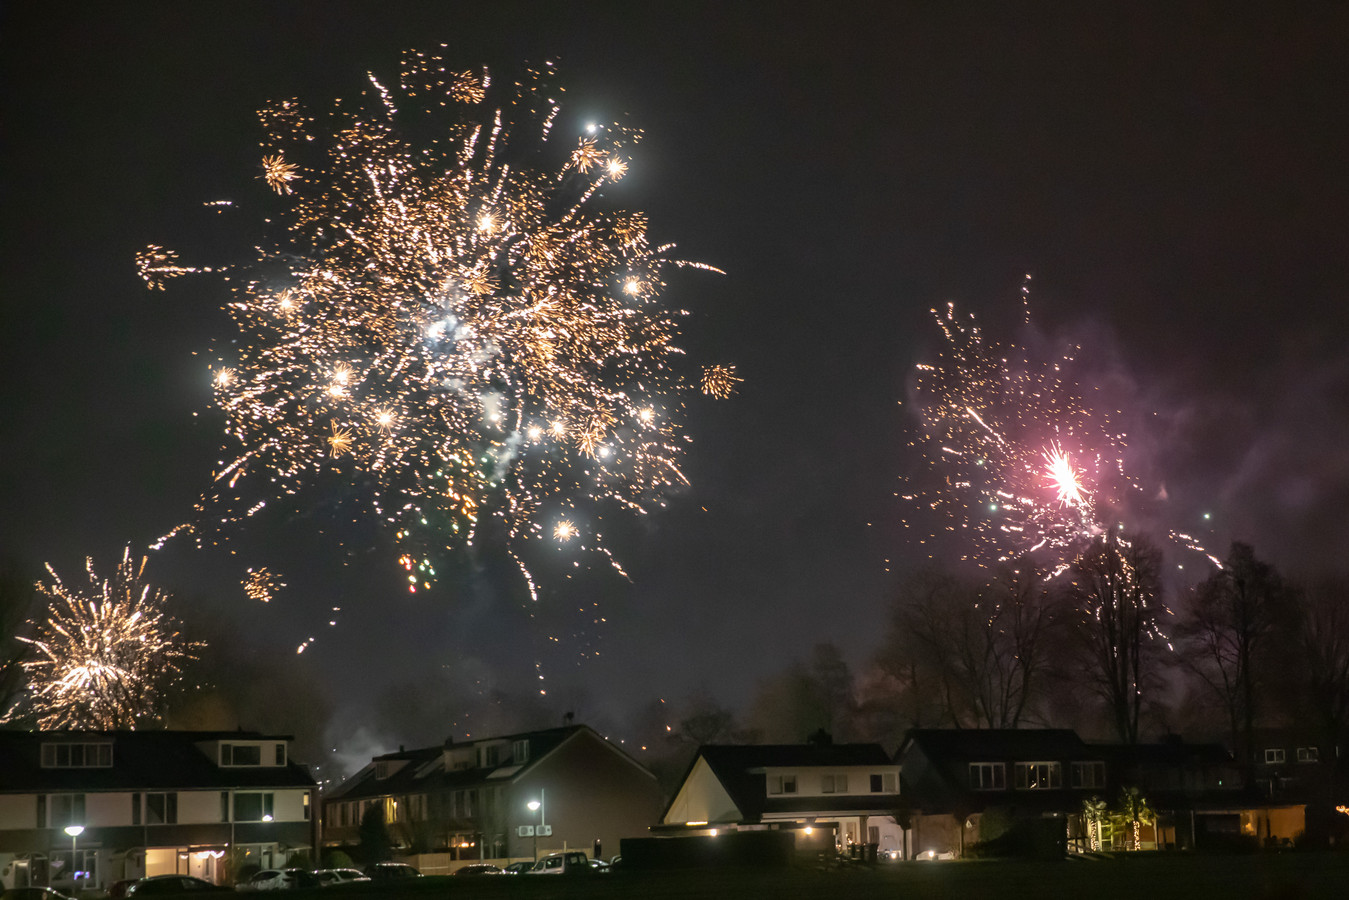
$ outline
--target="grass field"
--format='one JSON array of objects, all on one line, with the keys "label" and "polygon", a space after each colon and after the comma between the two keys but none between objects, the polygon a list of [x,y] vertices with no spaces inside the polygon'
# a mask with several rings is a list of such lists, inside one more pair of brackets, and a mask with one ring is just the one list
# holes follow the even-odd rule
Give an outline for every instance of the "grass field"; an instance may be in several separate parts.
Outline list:
[{"label": "grass field", "polygon": [[[623,872],[579,878],[531,876],[428,877],[403,885],[354,885],[304,893],[331,900],[341,894],[364,900],[407,900],[501,898],[544,900],[578,898],[661,900],[668,898],[739,898],[847,900],[983,900],[987,898],[1071,898],[1083,900],[1165,900],[1169,898],[1263,898],[1274,900],[1349,898],[1349,853],[1291,853],[1243,856],[1138,855],[1121,858],[1048,862],[996,861],[901,863],[823,871],[787,870],[687,870],[675,872]],[[286,897],[301,900],[291,891]]]}]

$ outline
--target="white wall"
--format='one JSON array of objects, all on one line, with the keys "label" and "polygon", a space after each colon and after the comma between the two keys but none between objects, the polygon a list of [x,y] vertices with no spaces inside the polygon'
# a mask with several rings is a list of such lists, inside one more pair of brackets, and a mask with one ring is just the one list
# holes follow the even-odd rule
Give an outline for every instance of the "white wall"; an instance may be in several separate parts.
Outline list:
[{"label": "white wall", "polygon": [[36,827],[36,795],[0,795],[0,829],[26,829]]},{"label": "white wall", "polygon": [[221,822],[220,790],[211,791],[182,791],[178,793],[178,823],[183,824],[204,824]]}]

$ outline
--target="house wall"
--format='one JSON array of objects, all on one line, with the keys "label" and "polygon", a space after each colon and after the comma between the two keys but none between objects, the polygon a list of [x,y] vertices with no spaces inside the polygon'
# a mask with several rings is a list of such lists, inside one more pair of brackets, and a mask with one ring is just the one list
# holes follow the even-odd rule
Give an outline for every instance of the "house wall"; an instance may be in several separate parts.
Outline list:
[{"label": "house wall", "polygon": [[538,824],[537,814],[529,811],[525,805],[529,799],[543,796],[547,824],[552,826],[552,836],[538,839],[539,854],[566,849],[582,850],[590,854],[596,839],[602,843],[601,854],[606,857],[618,854],[620,838],[646,835],[650,826],[660,820],[661,792],[654,777],[630,758],[588,730],[580,730],[521,775],[509,792],[503,792],[502,813],[507,830],[507,857],[533,857],[534,839],[516,836],[516,825]]},{"label": "house wall", "polygon": [[740,820],[740,815],[731,798],[701,756],[695,764],[663,819],[663,824],[684,824],[694,822],[732,822]]}]

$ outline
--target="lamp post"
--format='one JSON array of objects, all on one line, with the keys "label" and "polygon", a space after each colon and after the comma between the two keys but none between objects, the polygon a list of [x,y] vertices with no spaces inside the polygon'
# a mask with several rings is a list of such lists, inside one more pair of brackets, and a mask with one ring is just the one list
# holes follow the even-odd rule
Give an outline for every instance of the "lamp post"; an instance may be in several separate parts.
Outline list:
[{"label": "lamp post", "polygon": [[[536,864],[538,860],[538,833],[541,829],[542,813],[540,813],[540,825],[535,826],[532,830],[533,834],[533,856]],[[543,809],[541,801],[529,801],[526,807],[532,812]]]},{"label": "lamp post", "polygon": [[73,824],[65,827],[64,832],[72,838],[72,862],[71,868],[72,878],[72,891],[76,890],[76,878],[77,864],[76,857],[78,836],[84,831],[84,825]]}]

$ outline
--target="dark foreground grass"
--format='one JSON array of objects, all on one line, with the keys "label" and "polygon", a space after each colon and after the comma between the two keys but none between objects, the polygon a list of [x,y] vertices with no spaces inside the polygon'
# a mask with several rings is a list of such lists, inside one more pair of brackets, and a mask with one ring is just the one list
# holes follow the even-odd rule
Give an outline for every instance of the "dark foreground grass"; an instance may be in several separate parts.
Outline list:
[{"label": "dark foreground grass", "polygon": [[[472,900],[570,900],[576,898],[651,900],[702,898],[713,900],[812,898],[823,900],[976,900],[1010,898],[1071,898],[1077,900],[1168,900],[1172,898],[1222,898],[1226,900],[1312,900],[1349,898],[1349,853],[1290,853],[1273,855],[1232,856],[1134,855],[1119,858],[1046,862],[998,861],[895,863],[827,871],[736,869],[659,872],[623,872],[579,878],[526,876],[430,877],[399,885],[353,885],[302,893],[319,900]],[[302,900],[295,891],[287,893],[288,900]]]}]

